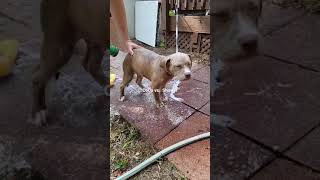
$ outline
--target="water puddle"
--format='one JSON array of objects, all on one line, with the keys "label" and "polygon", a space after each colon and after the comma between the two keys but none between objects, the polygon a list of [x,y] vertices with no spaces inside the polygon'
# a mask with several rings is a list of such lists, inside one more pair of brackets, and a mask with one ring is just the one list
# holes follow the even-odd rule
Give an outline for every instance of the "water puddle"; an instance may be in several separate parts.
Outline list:
[{"label": "water puddle", "polygon": [[185,101],[181,98],[176,97],[174,94],[178,91],[180,83],[182,83],[178,80],[173,80],[172,82],[172,86],[170,96],[170,98],[174,100],[180,102],[182,102]]}]

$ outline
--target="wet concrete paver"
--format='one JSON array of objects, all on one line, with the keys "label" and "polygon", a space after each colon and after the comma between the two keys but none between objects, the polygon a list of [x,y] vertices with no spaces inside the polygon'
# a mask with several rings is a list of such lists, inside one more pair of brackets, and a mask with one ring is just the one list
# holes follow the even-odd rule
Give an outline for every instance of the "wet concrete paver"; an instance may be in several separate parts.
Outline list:
[{"label": "wet concrete paver", "polygon": [[2,0],[0,3],[0,11],[10,17],[18,21],[18,23],[22,23],[22,25],[26,26],[36,32],[34,32],[40,34],[40,10],[41,0],[22,0],[24,1],[18,0]]},{"label": "wet concrete paver", "polygon": [[[179,89],[176,94],[175,92],[176,97],[182,98],[186,104],[196,109],[199,109],[207,103],[210,99],[210,87],[208,84],[198,81],[192,79],[187,81],[182,81],[180,85]],[[210,74],[206,75],[209,76],[209,75]]]},{"label": "wet concrete paver", "polygon": [[192,79],[194,79],[205,83],[210,84],[210,67],[208,66],[206,66],[202,68],[193,73],[192,74]]},{"label": "wet concrete paver", "polygon": [[318,127],[305,137],[289,150],[285,154],[295,160],[307,165],[312,168],[317,170],[320,171],[320,148],[320,128]]},{"label": "wet concrete paver", "polygon": [[304,167],[302,167],[290,161],[288,161],[284,159],[277,159],[269,165],[263,169],[250,179],[255,180],[305,180],[316,180],[320,179],[320,174],[313,172],[308,169]]},{"label": "wet concrete paver", "polygon": [[212,147],[212,162],[213,170],[212,179],[240,180],[241,180],[246,178],[261,167],[263,165],[270,161],[274,158],[274,155],[270,152],[259,146],[258,145],[231,131],[227,128],[216,126],[212,124],[211,125],[213,129]]},{"label": "wet concrete paver", "polygon": [[[320,16],[319,14],[315,14],[311,15],[306,15],[300,18],[288,25],[282,28],[276,32],[271,35],[264,38],[261,44],[261,48],[262,52],[270,56],[278,58],[310,68],[320,71],[320,63],[319,59],[320,55],[319,49],[320,43],[320,24],[319,20]],[[274,45],[276,41],[276,46]]]},{"label": "wet concrete paver", "polygon": [[[203,140],[182,148],[174,152],[166,157],[182,172],[191,180],[206,180],[210,179],[210,140]],[[210,130],[209,116],[203,114],[199,112],[197,112],[185,120],[175,129],[157,143],[156,147],[161,150],[167,147],[185,139],[204,133],[209,132]]]},{"label": "wet concrete paver", "polygon": [[82,179],[91,180],[102,179],[106,176],[105,167],[105,161],[101,160],[106,160],[105,154],[105,146],[101,143],[92,143],[88,142],[84,144],[83,143],[63,142],[59,140],[55,143],[51,143],[50,140],[43,138],[35,142],[36,145],[32,148],[31,155],[33,157],[37,156],[31,160],[31,164],[32,164],[34,168],[41,170],[42,174],[47,177],[53,177],[53,179],[64,179],[68,180],[77,179]]},{"label": "wet concrete paver", "polygon": [[[257,165],[258,171],[254,170],[241,177],[238,172],[231,174],[236,168],[230,166],[228,175],[219,177],[219,168],[228,169],[227,158],[229,153],[235,148],[239,153],[240,147],[225,149],[229,144],[227,140],[221,141],[220,147],[210,146],[213,150],[217,167],[214,174],[215,179],[243,179],[248,176],[253,180],[274,179],[282,180],[287,179],[320,179],[318,157],[319,137],[319,122],[320,108],[319,98],[320,68],[319,33],[320,29],[319,14],[308,14],[303,11],[290,8],[282,8],[276,5],[272,5],[269,1],[264,1],[262,16],[260,20],[260,31],[263,37],[259,43],[262,56],[253,58],[249,61],[232,67],[229,76],[222,87],[217,90],[212,102],[214,115],[224,117],[232,121],[231,126],[223,131],[233,130],[240,138],[246,138],[249,143],[262,145],[261,149],[268,152],[272,158],[264,162],[272,162],[268,164],[261,163]],[[219,132],[216,127],[214,137],[217,141],[226,135]],[[290,159],[274,159],[275,155],[282,157],[290,157]],[[225,125],[217,120],[213,125]],[[234,146],[239,145],[237,140]],[[243,159],[249,156],[244,154]],[[234,162],[241,162],[240,159]]]},{"label": "wet concrete paver", "polygon": [[275,31],[289,23],[293,21],[297,18],[303,15],[305,13],[301,10],[299,10],[292,8],[283,8],[273,4],[272,3],[268,1],[264,1],[262,10],[262,14],[260,20],[260,32],[264,35],[271,33]]},{"label": "wet concrete paver", "polygon": [[315,87],[319,88],[319,78],[315,73],[303,71],[294,65],[290,65],[267,58],[263,57],[255,57],[252,61],[232,69],[232,76],[226,84],[216,92],[216,96],[212,99],[214,112],[218,114],[229,116],[235,121],[232,128],[245,134],[275,150],[280,151],[284,150],[315,126],[320,122],[319,117],[320,113],[319,109],[314,103],[319,100],[318,92]]},{"label": "wet concrete paver", "polygon": [[[155,102],[152,92],[145,92],[135,83],[134,79],[125,90],[125,101],[121,102],[119,93],[121,80],[117,80],[114,87],[112,87],[110,91],[111,95],[111,105],[115,106],[117,110],[126,120],[134,125],[146,139],[152,143],[155,143],[165,136],[168,133],[177,126],[185,119],[191,115],[195,110],[180,102],[169,99],[163,107],[157,108]],[[144,78],[143,83],[146,88],[150,87],[150,82]]]},{"label": "wet concrete paver", "polygon": [[207,115],[210,115],[210,102],[207,103],[207,104],[203,106],[200,110],[201,112]]},{"label": "wet concrete paver", "polygon": [[20,42],[25,42],[31,39],[32,38],[38,38],[39,36],[39,34],[34,32],[34,30],[26,27],[18,23],[14,22],[7,18],[0,15],[0,40],[13,39],[17,40]]},{"label": "wet concrete paver", "polygon": [[33,38],[37,38],[41,37],[40,24],[40,0],[23,0],[25,1],[17,0],[2,0],[0,3],[0,11],[2,15],[0,15],[0,38],[3,39],[13,38],[14,39],[25,42]]},{"label": "wet concrete paver", "polygon": [[160,149],[164,149],[164,148],[174,144],[182,140],[210,131],[210,127],[209,116],[204,114],[200,112],[196,112],[191,116],[189,117],[183,122],[175,129],[169,134],[159,142],[155,146]]}]

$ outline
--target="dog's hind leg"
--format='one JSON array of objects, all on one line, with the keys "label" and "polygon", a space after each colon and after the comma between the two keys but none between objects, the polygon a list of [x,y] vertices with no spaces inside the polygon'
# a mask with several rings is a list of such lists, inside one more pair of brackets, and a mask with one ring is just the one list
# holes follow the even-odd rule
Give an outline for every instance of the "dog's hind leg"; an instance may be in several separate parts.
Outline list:
[{"label": "dog's hind leg", "polygon": [[130,83],[133,78],[134,74],[134,72],[130,65],[131,58],[129,54],[125,59],[123,63],[123,80],[120,87],[120,101],[124,101],[124,96],[125,98],[124,93],[125,87]]},{"label": "dog's hind leg", "polygon": [[212,69],[213,67],[213,79],[214,77],[213,93],[212,95],[214,96],[216,90],[220,88],[224,85],[225,75],[226,70],[227,66],[219,59],[214,59]]},{"label": "dog's hind leg", "polygon": [[41,58],[40,63],[35,70],[32,77],[33,93],[33,101],[31,119],[29,119],[29,122],[35,125],[40,126],[46,124],[46,100],[45,102],[46,97],[45,92],[46,86],[48,82],[58,71],[63,65],[67,63],[70,58],[72,54],[73,45],[73,41],[69,41],[64,42],[52,39],[50,40],[46,39],[43,42],[41,53]]},{"label": "dog's hind leg", "polygon": [[142,75],[138,75],[137,73],[137,77],[136,82],[140,88],[144,89],[144,87],[142,83],[143,76]]},{"label": "dog's hind leg", "polygon": [[87,72],[89,72],[95,80],[97,82],[103,87],[107,85],[107,78],[104,73],[102,67],[102,61],[104,54],[105,48],[104,46],[97,43],[89,42],[87,40],[87,47],[88,49],[86,57],[84,60],[84,61],[83,65]]},{"label": "dog's hind leg", "polygon": [[41,54],[40,64],[36,68],[32,75],[33,97],[32,109],[31,116],[29,122],[38,126],[45,124],[47,119],[46,114],[46,96],[45,92],[47,83],[58,71],[63,65],[67,63],[71,56],[74,44],[74,39],[73,37],[74,33],[70,23],[68,17],[67,13],[60,8],[65,6],[66,1],[58,3],[55,1],[46,0],[41,2],[40,15],[41,24],[41,28],[43,33],[43,41],[42,45]]}]

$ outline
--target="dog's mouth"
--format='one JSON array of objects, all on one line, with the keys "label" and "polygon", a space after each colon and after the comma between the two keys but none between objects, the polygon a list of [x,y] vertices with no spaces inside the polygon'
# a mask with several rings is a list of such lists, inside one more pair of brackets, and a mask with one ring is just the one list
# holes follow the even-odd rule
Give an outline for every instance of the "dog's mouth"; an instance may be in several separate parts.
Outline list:
[{"label": "dog's mouth", "polygon": [[186,81],[191,79],[191,75],[187,75],[189,76],[177,76],[173,79],[176,79],[180,81]]},{"label": "dog's mouth", "polygon": [[186,80],[190,80],[191,79],[191,75],[187,75],[186,77],[185,75],[184,82]]},{"label": "dog's mouth", "polygon": [[192,79],[190,78],[185,78],[181,80],[179,81],[186,81]]}]

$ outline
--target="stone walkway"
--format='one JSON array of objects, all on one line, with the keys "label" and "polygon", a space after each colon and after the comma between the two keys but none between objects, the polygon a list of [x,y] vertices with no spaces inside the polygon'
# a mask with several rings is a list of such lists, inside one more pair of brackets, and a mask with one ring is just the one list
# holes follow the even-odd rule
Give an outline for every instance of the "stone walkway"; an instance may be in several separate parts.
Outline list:
[{"label": "stone walkway", "polygon": [[299,180],[304,179],[313,180],[320,179],[320,125],[320,50],[320,14],[309,15],[297,10],[280,8],[265,2],[263,10],[261,29],[264,35],[261,42],[262,55],[232,69],[232,76],[222,88],[217,90],[215,97],[211,100],[213,111],[216,115],[222,115],[231,119],[233,123],[227,127],[213,125],[213,161],[216,165],[213,169],[214,173],[212,179],[228,179],[233,180],[248,179],[257,180],[282,179]]},{"label": "stone walkway", "polygon": [[[183,99],[185,102],[179,102],[170,98],[163,108],[156,109],[155,105],[154,98],[151,92],[144,92],[136,84],[134,79],[125,90],[126,99],[123,103],[119,101],[119,88],[122,76],[122,64],[125,54],[121,53],[115,58],[111,58],[111,72],[116,73],[118,78],[114,87],[111,88],[111,105],[114,106],[125,119],[139,129],[144,138],[158,149],[161,150],[184,139],[203,133],[210,131],[209,104],[210,88],[209,84],[210,70],[209,66],[197,64],[193,64],[193,74],[191,80],[181,82],[175,96]],[[181,149],[173,153],[168,156],[169,161],[175,164],[178,169],[185,174],[188,178],[196,180],[207,180],[210,176],[210,139],[201,141]],[[144,78],[143,84],[146,88],[150,87],[150,82]],[[172,90],[173,81],[171,81],[166,88]],[[168,98],[171,93],[165,93]]]}]

